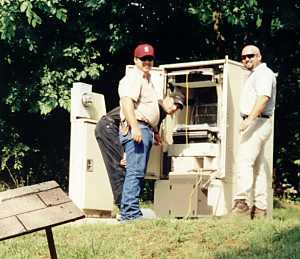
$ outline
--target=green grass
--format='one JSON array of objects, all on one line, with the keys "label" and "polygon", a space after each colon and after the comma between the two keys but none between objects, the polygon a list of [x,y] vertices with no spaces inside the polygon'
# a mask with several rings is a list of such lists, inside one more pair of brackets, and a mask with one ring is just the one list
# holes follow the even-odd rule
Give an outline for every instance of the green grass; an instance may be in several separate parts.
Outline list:
[{"label": "green grass", "polygon": [[[54,237],[58,258],[128,258],[132,259],[137,258],[229,258],[300,258],[300,206],[289,206],[285,208],[275,209],[273,220],[264,219],[251,221],[247,219],[227,218],[222,218],[191,220],[182,220],[166,219],[148,220],[116,225],[101,224],[67,225],[53,228]],[[45,232],[42,231],[0,242],[0,258],[50,258],[47,243]]]}]

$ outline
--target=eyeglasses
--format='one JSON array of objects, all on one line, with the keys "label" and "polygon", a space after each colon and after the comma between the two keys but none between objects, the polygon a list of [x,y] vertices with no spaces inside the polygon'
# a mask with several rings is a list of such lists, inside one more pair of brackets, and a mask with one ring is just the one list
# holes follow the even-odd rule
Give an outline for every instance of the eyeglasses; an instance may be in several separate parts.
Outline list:
[{"label": "eyeglasses", "polygon": [[243,60],[247,59],[246,58],[250,59],[254,57],[256,54],[245,54],[247,55],[242,55],[241,58]]},{"label": "eyeglasses", "polygon": [[146,56],[139,58],[139,59],[144,62],[147,61],[151,61],[149,62],[154,61],[154,57],[152,56]]}]

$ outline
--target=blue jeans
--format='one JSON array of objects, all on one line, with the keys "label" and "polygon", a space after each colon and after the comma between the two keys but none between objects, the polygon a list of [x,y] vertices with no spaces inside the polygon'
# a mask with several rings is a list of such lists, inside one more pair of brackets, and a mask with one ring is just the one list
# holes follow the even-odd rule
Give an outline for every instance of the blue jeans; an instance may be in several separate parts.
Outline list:
[{"label": "blue jeans", "polygon": [[142,141],[139,143],[134,142],[131,136],[130,130],[125,136],[120,133],[120,140],[125,150],[127,163],[126,167],[125,178],[122,195],[120,215],[122,220],[129,220],[138,218],[142,216],[142,213],[139,206],[139,200],[140,196],[143,186],[144,182],[144,178],[146,171],[150,150],[152,146],[153,142],[153,131],[147,126],[142,124],[138,124],[141,130],[142,136]]}]

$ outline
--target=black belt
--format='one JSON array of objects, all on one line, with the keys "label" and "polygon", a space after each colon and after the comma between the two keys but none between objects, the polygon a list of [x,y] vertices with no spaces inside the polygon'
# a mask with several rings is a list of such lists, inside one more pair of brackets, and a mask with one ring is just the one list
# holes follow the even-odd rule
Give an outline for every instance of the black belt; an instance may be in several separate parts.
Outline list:
[{"label": "black belt", "polygon": [[153,131],[154,129],[153,128],[149,123],[142,120],[138,120],[138,123],[142,124],[148,127]]},{"label": "black belt", "polygon": [[[268,119],[272,116],[268,115],[261,114],[256,117],[263,118],[264,118]],[[241,116],[243,119],[244,120],[250,115],[241,115]]]}]

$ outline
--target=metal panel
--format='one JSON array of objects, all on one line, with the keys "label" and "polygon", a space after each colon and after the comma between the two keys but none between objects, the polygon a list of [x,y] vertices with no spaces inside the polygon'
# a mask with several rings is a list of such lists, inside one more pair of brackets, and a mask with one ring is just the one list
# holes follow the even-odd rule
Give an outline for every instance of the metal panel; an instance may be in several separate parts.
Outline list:
[{"label": "metal panel", "polygon": [[[113,205],[113,198],[110,184],[104,162],[95,137],[95,127],[97,122],[106,112],[104,96],[99,94],[90,92],[91,102],[86,106],[83,105],[82,100],[82,93],[86,88],[85,84],[75,84],[73,88],[71,103],[74,110],[71,117],[71,134],[70,157],[69,190],[70,197],[77,206],[84,210],[97,210],[112,211]],[[81,118],[81,110],[85,110],[88,115],[88,118]],[[79,89],[83,86],[83,90]]]},{"label": "metal panel", "polygon": [[190,144],[174,144],[169,146],[168,149],[168,155],[171,156],[198,156],[196,157],[205,156],[213,156],[211,157],[218,156],[219,149],[218,151],[219,144],[207,143],[192,143]]},{"label": "metal panel", "polygon": [[[70,118],[72,122],[77,119],[90,119],[98,121],[102,115],[106,113],[105,102],[103,94],[92,93],[92,85],[87,84],[83,83],[74,83],[71,92],[71,114]],[[84,104],[84,99],[88,99],[88,103]]]},{"label": "metal panel", "polygon": [[222,178],[226,177],[231,179],[233,175],[235,163],[235,158],[237,153],[237,149],[239,140],[239,127],[240,119],[239,104],[240,90],[244,83],[246,79],[248,72],[242,67],[234,63],[231,63],[226,59],[224,66],[222,98],[222,104],[220,130],[221,139],[220,162],[220,171],[218,177]]},{"label": "metal panel", "polygon": [[[84,174],[86,179],[85,182],[86,183],[85,190],[85,196],[84,209],[112,210],[113,206],[113,197],[111,188],[105,165],[99,148],[94,134],[95,128],[95,124],[87,123],[86,125],[87,129],[87,133],[86,138],[87,138],[86,147],[86,153],[84,157],[84,162],[86,167]],[[91,164],[91,168],[88,168],[89,160]]]},{"label": "metal panel", "polygon": [[101,210],[112,210],[113,206],[113,199],[112,192],[104,162],[95,137],[94,132],[96,123],[87,122],[83,120],[79,120],[72,123],[73,131],[76,134],[73,137],[73,146],[71,150],[69,187],[69,193],[70,197],[77,206],[82,209]]},{"label": "metal panel", "polygon": [[76,119],[79,118],[91,118],[88,108],[83,106],[82,101],[82,96],[85,94],[90,94],[92,91],[92,85],[87,84],[79,82],[78,83],[74,83],[72,88],[71,89],[71,115],[70,117],[71,121]]},{"label": "metal panel", "polygon": [[165,64],[158,66],[166,70],[171,70],[171,69],[175,70],[182,69],[182,73],[190,73],[191,71],[192,70],[196,68],[196,69],[202,66],[211,66],[215,65],[222,64],[224,63],[224,59],[218,59],[220,60],[203,61],[187,62],[183,63]]},{"label": "metal panel", "polygon": [[201,189],[203,185],[209,178],[207,175],[202,175],[198,173],[192,173],[188,172],[184,173],[171,172],[169,176],[170,178],[170,194],[172,198],[170,201],[170,215],[174,217],[198,217],[211,215],[212,209],[207,203],[207,197],[205,193]]},{"label": "metal panel", "polygon": [[153,145],[151,149],[151,150],[147,167],[147,170],[145,178],[148,179],[160,179],[161,175],[162,163],[162,146],[160,145]]},{"label": "metal panel", "polygon": [[169,217],[171,212],[170,211],[170,202],[172,198],[170,190],[170,181],[168,180],[158,180],[155,182],[154,191],[154,209],[156,216],[161,217]]}]

